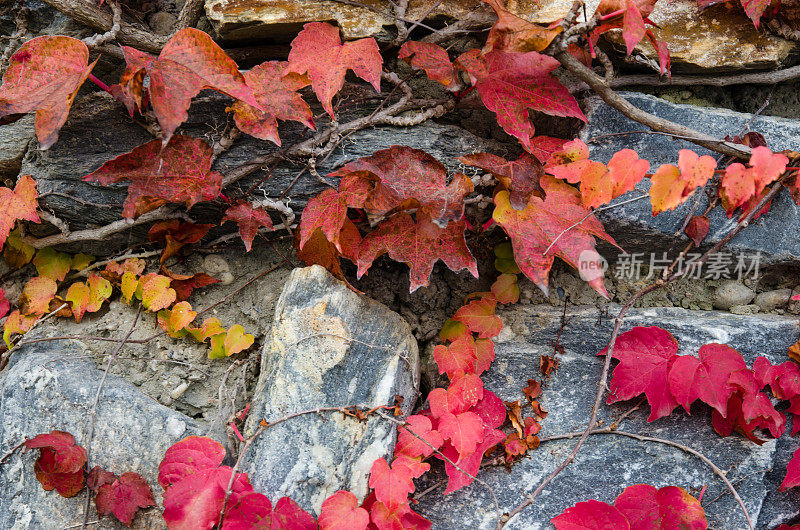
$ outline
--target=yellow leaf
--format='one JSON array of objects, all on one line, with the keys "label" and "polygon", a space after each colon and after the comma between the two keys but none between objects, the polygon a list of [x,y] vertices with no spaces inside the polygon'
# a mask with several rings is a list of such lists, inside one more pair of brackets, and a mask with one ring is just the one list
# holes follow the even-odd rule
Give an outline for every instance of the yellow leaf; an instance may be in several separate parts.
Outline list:
[{"label": "yellow leaf", "polygon": [[47,277],[57,281],[63,281],[70,268],[72,258],[67,254],[59,252],[52,248],[48,248],[40,249],[33,261],[39,275]]}]

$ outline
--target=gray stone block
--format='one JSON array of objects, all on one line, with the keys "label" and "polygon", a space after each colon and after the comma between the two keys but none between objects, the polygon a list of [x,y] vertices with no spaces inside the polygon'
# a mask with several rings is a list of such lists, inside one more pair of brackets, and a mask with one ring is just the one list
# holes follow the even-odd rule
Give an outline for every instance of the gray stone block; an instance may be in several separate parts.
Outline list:
[{"label": "gray stone block", "polygon": [[[646,443],[615,435],[591,435],[575,461],[545,489],[536,502],[505,527],[530,530],[551,528],[549,520],[573,504],[592,498],[611,503],[627,486],[642,482],[661,487],[676,484],[696,494],[706,485],[705,499],[719,498],[705,506],[710,528],[746,528],[742,512],[719,478],[701,460],[676,448],[654,443]],[[769,440],[760,447],[738,435],[722,438],[713,431],[709,409],[701,404],[692,408],[692,416],[677,410],[668,417],[646,423],[649,408],[646,403],[620,423],[619,430],[680,442],[705,454],[733,480],[754,522],[765,529],[790,519],[775,515],[780,507],[790,507],[789,499],[796,499],[795,493],[778,494],[773,472],[783,479],[786,461],[775,462],[779,443],[793,451],[798,443],[787,436],[779,440]],[[604,359],[596,356],[611,335],[612,319],[600,315],[596,309],[570,309],[560,342],[565,350],[558,369],[545,384],[541,401],[548,413],[539,436],[548,437],[585,429]],[[623,331],[637,325],[657,325],[670,331],[677,339],[682,353],[696,353],[701,345],[712,342],[726,343],[739,350],[749,365],[757,355],[765,355],[774,363],[786,361],[786,349],[799,338],[796,319],[777,316],[739,316],[718,312],[700,312],[671,308],[633,309],[625,320]],[[539,355],[551,355],[560,324],[560,310],[541,306],[529,306],[500,312],[506,326],[497,341],[495,363],[484,376],[485,386],[504,400],[525,399],[522,390],[528,378],[539,378]],[[547,442],[509,470],[489,468],[481,476],[497,493],[501,512],[511,511],[566,457],[576,440]],[[476,483],[443,498],[438,490],[422,498],[417,510],[433,521],[435,529],[453,528],[454,522],[461,528],[494,529],[496,512],[489,491]],[[637,399],[617,405],[600,407],[600,419],[606,426],[635,405]]]},{"label": "gray stone block", "polygon": [[[78,341],[47,341],[23,347],[13,355],[9,365],[0,377],[0,455],[27,438],[58,429],[74,434],[77,444],[84,445],[92,405],[102,373],[95,365],[86,348]],[[163,492],[157,481],[158,467],[165,452],[172,444],[190,435],[203,435],[205,430],[202,425],[188,417],[161,405],[143,394],[133,384],[111,374],[105,382],[98,407],[89,465],[99,465],[118,474],[130,471],[141,474],[149,483],[158,503]],[[56,493],[44,491],[34,475],[34,465],[38,450],[11,456],[0,468],[0,528],[7,530],[49,530],[82,523],[85,492],[67,500]],[[139,514],[134,521],[134,528],[164,528],[160,510],[149,510]],[[107,528],[126,528],[105,518],[103,524]]]},{"label": "gray stone block", "polygon": [[[721,139],[751,131],[762,133],[773,151],[788,149],[800,150],[800,121],[769,116],[758,116],[721,109],[672,104],[657,97],[622,91],[623,96],[634,106],[653,114]],[[679,149],[691,149],[701,155],[710,154],[717,160],[720,156],[689,142],[663,135],[636,133],[647,128],[627,118],[598,99],[592,99],[589,125],[580,134],[589,143],[591,158],[605,163],[619,150],[629,147],[651,163],[651,173],[662,164],[677,164]],[[673,211],[664,212],[653,218],[649,198],[605,210],[598,215],[608,231],[627,252],[644,252],[673,250],[676,256],[679,249],[676,243],[685,244],[689,239],[681,233],[676,236],[689,212],[703,213],[708,203],[704,193],[699,189],[687,202]],[[730,242],[727,248],[735,253],[751,254],[761,252],[765,263],[785,263],[800,260],[800,240],[796,236],[800,223],[800,208],[784,189],[773,202],[770,212],[757,220]],[[737,213],[730,220],[718,206],[710,213],[711,229],[703,244],[711,245],[717,242],[737,224]],[[634,190],[613,201],[617,203],[648,193],[650,181],[646,178]]]},{"label": "gray stone block", "polygon": [[[316,408],[356,405],[369,408],[393,404],[396,394],[403,397],[403,410],[407,415],[412,409],[418,393],[419,366],[417,345],[408,325],[401,317],[384,306],[354,292],[319,266],[294,270],[276,305],[274,320],[263,349],[261,373],[252,403],[247,433],[255,432],[260,420],[274,421],[291,414]],[[242,464],[255,488],[273,499],[288,495],[305,509],[318,512],[323,501],[337,490],[349,490],[362,499],[366,496],[368,475],[374,461],[381,457],[392,458],[397,426],[375,415],[365,421],[331,412],[298,416],[268,429],[256,439]]]}]

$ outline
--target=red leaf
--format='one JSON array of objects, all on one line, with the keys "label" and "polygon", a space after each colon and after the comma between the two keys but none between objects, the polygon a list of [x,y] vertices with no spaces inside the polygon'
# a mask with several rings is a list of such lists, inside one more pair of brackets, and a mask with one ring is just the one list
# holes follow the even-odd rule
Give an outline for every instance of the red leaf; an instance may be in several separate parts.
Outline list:
[{"label": "red leaf", "polygon": [[458,309],[452,318],[467,325],[471,332],[477,333],[480,338],[490,338],[499,334],[503,327],[502,320],[495,313],[496,301],[490,298],[483,298],[471,301],[469,304]]},{"label": "red leaf", "polygon": [[465,335],[455,340],[449,345],[439,345],[435,346],[433,353],[434,358],[439,368],[439,373],[442,374],[446,373],[451,379],[457,374],[461,374],[474,371],[477,359],[475,348],[475,342],[471,335]]},{"label": "red leaf", "polygon": [[631,530],[646,530],[660,528],[679,528],[689,530],[705,530],[708,526],[703,508],[698,500],[681,488],[674,486],[669,486],[658,489],[650,485],[640,484],[627,487],[615,500],[615,507],[628,519]]},{"label": "red leaf", "polygon": [[606,503],[595,500],[583,501],[565,510],[562,514],[551,519],[551,523],[555,526],[556,530],[629,530],[630,526],[626,517],[617,508]]},{"label": "red leaf", "polygon": [[159,473],[158,480],[160,485],[165,488],[199,471],[218,467],[224,459],[225,453],[223,446],[211,438],[194,436],[190,436],[174,444],[167,450],[159,467]]},{"label": "red leaf", "polygon": [[719,411],[723,416],[727,414],[727,407],[726,403],[733,390],[728,382],[732,373],[741,370],[746,369],[746,365],[740,353],[727,345],[717,344],[708,344],[701,347],[699,351],[699,359],[706,368],[709,378],[709,389],[705,394],[704,401]]},{"label": "red leaf", "polygon": [[780,491],[800,485],[800,447],[793,454],[793,455],[787,466],[787,471],[785,477],[780,486]]},{"label": "red leaf", "polygon": [[161,268],[164,275],[171,278],[170,287],[176,292],[176,301],[180,302],[188,300],[194,289],[200,288],[215,284],[221,281],[205,273],[197,273],[190,275],[183,275],[174,273],[166,268]]},{"label": "red leaf", "polygon": [[74,496],[83,488],[84,482],[84,475],[82,467],[76,471],[72,472],[64,472],[58,471],[57,454],[55,450],[46,447],[41,449],[40,456],[37,460],[34,467],[35,476],[42,486],[45,491],[50,491],[54,489],[62,496],[68,498]]},{"label": "red leaf", "polygon": [[489,369],[495,358],[494,342],[489,339],[477,339],[475,342],[475,350],[476,356],[475,371],[476,375],[480,375],[484,372]]},{"label": "red leaf", "polygon": [[0,288],[0,319],[6,316],[10,310],[10,304],[6,297],[5,290]]},{"label": "red leaf", "polygon": [[85,449],[81,446],[75,444],[75,439],[70,433],[62,431],[53,431],[47,434],[41,434],[25,441],[26,450],[37,449],[48,449],[53,452],[52,465],[49,471],[57,473],[73,473],[82,469],[87,460],[87,455]]},{"label": "red leaf", "polygon": [[[211,529],[218,521],[232,472],[230,466],[201,469],[184,477],[167,488],[164,495],[164,508],[163,517],[171,530],[182,530]],[[234,481],[229,503],[235,504],[241,496],[253,492],[245,474],[237,474]]]},{"label": "red leaf", "polygon": [[398,58],[403,59],[416,69],[423,69],[428,77],[430,79],[444,85],[447,89],[452,89],[457,86],[458,78],[458,74],[445,49],[435,44],[423,42],[411,41],[406,41],[401,47],[398,54]]},{"label": "red leaf", "polygon": [[[424,151],[404,146],[393,146],[387,149],[376,151],[373,155],[348,163],[328,177],[342,177],[339,191],[348,206],[365,209],[372,217],[380,218],[394,210],[414,208],[421,209],[442,226],[448,221],[461,219],[464,212],[464,197],[474,189],[471,180],[458,172],[448,186],[446,166]],[[349,202],[350,197],[360,197],[359,202]]]},{"label": "red leaf", "polygon": [[149,485],[138,473],[126,472],[111,484],[104,484],[99,487],[95,500],[98,514],[105,515],[112,513],[121,522],[129,526],[139,508],[144,508],[156,505]]},{"label": "red leaf", "polygon": [[519,158],[511,162],[498,156],[487,153],[478,153],[460,157],[457,159],[467,165],[479,168],[492,174],[500,183],[503,188],[509,191],[511,204],[516,209],[524,209],[531,195],[535,193],[538,195],[544,193],[539,184],[539,180],[544,170],[541,162],[534,156],[524,152]]},{"label": "red leaf", "polygon": [[212,157],[212,148],[203,140],[177,134],[162,150],[162,141],[154,140],[138,147],[129,153],[123,154],[104,164],[97,170],[82,179],[88,182],[98,182],[104,186],[123,180],[131,180],[122,215],[128,218],[136,217],[167,202],[186,202],[187,209],[199,201],[213,200],[219,196],[222,182],[222,174],[211,171]]},{"label": "red leaf", "polygon": [[463,473],[462,470],[474,477],[478,472],[485,452],[505,439],[506,435],[501,431],[486,427],[483,433],[483,441],[475,448],[474,452],[467,455],[458,453],[452,445],[448,444],[442,449],[442,453],[456,463],[460,470],[445,460],[445,469],[448,476],[448,484],[444,494],[451,493],[473,482],[473,478]]},{"label": "red leaf", "polygon": [[[675,359],[678,348],[677,340],[666,330],[656,327],[635,327],[629,331],[619,335],[616,340],[613,351],[613,358],[620,360],[620,364],[614,369],[607,403],[611,403],[631,399],[643,393],[646,395],[651,407],[649,422],[668,415],[678,404],[667,383],[668,370]],[[597,354],[606,355],[607,348]]]},{"label": "red leaf", "polygon": [[761,17],[767,8],[771,5],[771,0],[741,0],[741,4],[746,14],[753,22],[756,28],[758,28]]},{"label": "red leaf", "polygon": [[550,73],[560,66],[559,62],[551,57],[532,51],[527,53],[492,51],[480,57],[477,50],[471,50],[457,59],[456,64],[468,72],[485,106],[497,114],[498,124],[508,133],[518,138],[526,149],[530,148],[534,129],[528,117],[528,109],[555,116],[573,117],[588,121],[575,100],[566,88]]},{"label": "red leaf", "polygon": [[393,464],[391,468],[384,458],[378,458],[373,464],[370,471],[369,486],[375,490],[375,495],[377,500],[385,505],[390,511],[394,511],[399,507],[408,504],[408,495],[414,491],[414,484],[410,470],[407,466]]},{"label": "red leaf", "polygon": [[222,223],[229,221],[234,221],[238,224],[239,233],[247,252],[251,251],[252,243],[258,231],[259,227],[265,227],[270,230],[274,230],[273,224],[269,215],[263,207],[254,208],[251,203],[245,201],[241,201],[227,209],[223,218]]},{"label": "red leaf", "polygon": [[442,415],[439,419],[438,430],[446,440],[449,440],[457,452],[464,455],[472,453],[480,442],[483,440],[483,423],[480,417],[476,414],[472,412],[463,412],[458,414],[448,413]]},{"label": "red leaf", "polygon": [[[567,184],[545,175],[540,182],[545,190],[545,200],[532,196],[525,210],[518,211],[511,208],[508,192],[502,191],[495,196],[495,207],[493,218],[511,238],[515,260],[524,274],[546,293],[548,292],[548,276],[556,255],[574,268],[587,263],[600,261],[595,248],[595,236],[616,245],[615,241],[605,231],[601,223],[582,205],[578,191]],[[607,297],[601,274],[585,277],[591,287]]]},{"label": "red leaf", "polygon": [[[433,430],[431,421],[428,417],[419,414],[409,416],[406,421],[409,427],[402,426],[398,427],[397,442],[395,446],[395,456],[404,455],[413,458],[420,456],[425,457],[429,456],[442,445],[443,441],[441,434],[437,431]],[[417,436],[423,439],[421,441]]]},{"label": "red leaf", "polygon": [[644,38],[646,30],[644,20],[642,14],[634,1],[627,0],[626,5],[625,12],[623,16],[623,40],[625,41],[628,55],[632,53],[636,45]]},{"label": "red leaf", "polygon": [[157,58],[127,47],[122,46],[128,64],[121,80],[123,90],[134,102],[144,91],[142,85],[145,76],[140,72],[145,71],[150,80],[148,91],[153,110],[163,132],[163,143],[167,143],[179,125],[187,119],[191,99],[204,89],[208,88],[216,90],[258,108],[262,107],[251,89],[246,83],[236,64],[205,32],[192,28],[186,28],[176,33],[166,44]]},{"label": "red leaf", "polygon": [[408,264],[410,268],[410,293],[429,284],[429,277],[436,261],[440,259],[453,271],[467,269],[473,276],[478,277],[477,264],[468,247],[464,235],[465,225],[463,221],[450,221],[445,228],[440,228],[425,216],[418,216],[418,222],[414,222],[410,215],[402,212],[382,222],[377,229],[366,236],[361,242],[357,264],[358,268],[357,274],[359,278],[370,268],[375,259],[387,251],[390,258]]},{"label": "red leaf", "polygon": [[87,476],[86,483],[87,487],[96,493],[97,493],[100,487],[105,484],[112,484],[117,480],[117,476],[115,474],[104,469],[99,466],[94,466]]},{"label": "red leaf", "polygon": [[302,213],[298,229],[299,235],[299,248],[302,249],[316,230],[320,230],[328,241],[334,245],[338,251],[343,252],[339,239],[347,216],[347,205],[336,190],[329,188],[308,201]]},{"label": "red leaf", "polygon": [[296,91],[308,85],[307,77],[294,74],[285,75],[288,63],[277,61],[267,61],[243,73],[246,84],[253,88],[255,97],[261,106],[261,110],[243,101],[236,101],[228,110],[234,111],[234,118],[238,128],[254,137],[271,141],[280,146],[281,142],[278,134],[277,119],[297,121],[314,130],[311,108]]},{"label": "red leaf", "polygon": [[691,217],[691,218],[684,231],[688,237],[692,240],[694,244],[698,247],[708,234],[710,227],[710,219],[704,215],[699,216],[695,215]]},{"label": "red leaf", "polygon": [[376,91],[380,93],[380,83],[382,59],[378,46],[374,38],[367,38],[341,44],[338,28],[322,22],[313,22],[304,24],[304,28],[292,42],[287,72],[295,72],[299,74],[308,74],[312,87],[323,107],[333,119],[332,97],[343,87],[346,72],[349,68],[360,78],[372,84]]},{"label": "red leaf", "polygon": [[28,175],[23,175],[17,181],[14,190],[4,187],[0,187],[0,250],[4,245],[6,240],[17,220],[26,220],[39,223],[40,219],[37,213],[37,197],[36,182]]},{"label": "red leaf", "polygon": [[502,400],[492,392],[484,389],[483,396],[470,410],[480,416],[483,422],[485,427],[492,428],[497,428],[504,423],[506,416],[506,410]]},{"label": "red leaf", "polygon": [[169,220],[155,223],[148,232],[148,239],[153,242],[163,242],[166,246],[160,257],[161,264],[170,257],[175,255],[184,245],[195,243],[201,240],[214,225],[210,224],[197,224],[189,222],[181,222],[178,220]]},{"label": "red leaf", "polygon": [[532,154],[543,164],[546,163],[555,152],[562,149],[567,140],[545,136],[535,136],[531,138],[531,146],[525,150]]},{"label": "red leaf", "polygon": [[371,523],[370,527],[374,527],[378,530],[405,530],[402,518],[404,512],[410,509],[408,503],[391,509],[380,501],[376,501],[370,507],[370,513]]},{"label": "red leaf", "polygon": [[36,111],[35,128],[41,149],[46,150],[56,142],[59,130],[65,123],[72,103],[79,89],[90,73],[97,60],[88,65],[89,52],[85,44],[80,40],[65,36],[42,36],[31,39],[24,44],[11,56],[9,65],[3,77],[3,83],[0,87],[0,118],[15,114],[22,114]]},{"label": "red leaf", "polygon": [[369,515],[366,510],[358,506],[358,501],[354,494],[347,491],[338,491],[326,499],[322,504],[321,510],[318,518],[319,530],[366,530],[369,523]]},{"label": "red leaf", "polygon": [[227,509],[225,517],[223,521],[222,530],[317,530],[316,522],[312,516],[303,510],[293,501],[287,497],[280,498],[273,509],[269,499],[261,493],[250,493],[241,497],[236,504]]}]

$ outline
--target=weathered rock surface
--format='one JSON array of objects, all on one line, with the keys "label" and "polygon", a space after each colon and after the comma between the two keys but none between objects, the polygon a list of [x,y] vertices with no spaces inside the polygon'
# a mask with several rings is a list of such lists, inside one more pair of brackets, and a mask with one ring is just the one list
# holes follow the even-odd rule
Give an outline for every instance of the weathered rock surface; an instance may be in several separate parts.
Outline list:
[{"label": "weathered rock surface", "polygon": [[[0,377],[0,455],[25,439],[54,430],[63,430],[74,434],[77,444],[84,444],[92,405],[102,373],[86,355],[86,348],[79,341],[52,341],[22,347],[11,359],[9,365]],[[186,436],[204,434],[204,428],[192,419],[159,404],[136,389],[135,385],[110,374],[104,384],[98,408],[89,465],[100,465],[117,474],[130,471],[141,474],[149,483],[157,502],[161,499],[162,490],[157,481],[158,466],[167,448]],[[12,456],[0,469],[0,528],[11,530],[35,529],[48,530],[83,522],[84,494],[67,500],[53,492],[45,492],[35,477],[33,470],[37,451]],[[160,512],[152,510],[137,516],[134,528],[164,528]],[[109,522],[107,527],[118,528]]]},{"label": "weathered rock surface", "polygon": [[728,310],[733,306],[737,306],[745,305],[752,301],[755,295],[753,291],[740,282],[734,280],[730,280],[722,283],[716,290],[713,304],[716,309]]},{"label": "weathered rock surface", "polygon": [[[265,342],[260,376],[249,417],[248,433],[255,432],[262,418],[272,422],[290,414],[322,407],[360,406],[369,408],[394,404],[395,394],[403,397],[403,409],[407,414],[412,409],[418,393],[419,367],[417,345],[408,325],[400,316],[378,303],[355,293],[318,265],[293,271],[276,305],[274,321]],[[263,431],[247,453],[243,466],[255,488],[273,498],[287,495],[304,507],[319,512],[322,501],[339,489],[347,489],[363,499],[367,492],[368,474],[375,459],[392,455],[396,433],[396,425],[376,416],[362,422],[335,412],[296,417]]]},{"label": "weathered rock surface", "polygon": [[[40,200],[40,204],[68,223],[73,230],[103,225],[121,219],[121,207],[127,193],[127,183],[105,186],[82,182],[82,177],[97,169],[104,163],[153,139],[143,127],[128,117],[122,106],[107,94],[101,92],[87,95],[73,105],[67,124],[61,129],[58,142],[46,151],[39,151],[36,142],[32,142],[22,162],[21,173],[33,175],[37,182],[40,195],[50,194]],[[392,145],[406,145],[425,150],[441,161],[453,172],[459,168],[457,156],[476,151],[503,152],[503,145],[482,139],[456,126],[427,123],[412,128],[380,127],[364,130],[354,134],[318,166],[319,173],[323,175],[356,158],[366,156]],[[224,120],[226,104],[231,100],[211,93],[195,99],[191,108],[189,118],[179,131],[196,137],[217,138],[222,127],[215,119]],[[215,162],[214,169],[223,173],[257,157],[265,156],[275,151],[275,144],[245,136]],[[242,190],[261,180],[255,196],[280,197],[290,185],[299,171],[297,166],[286,164],[276,167],[268,179],[266,171],[259,171],[240,183]],[[289,205],[299,214],[309,198],[320,192],[325,187],[312,176],[305,174],[296,182],[287,195],[290,200]],[[93,246],[83,243],[83,251],[103,256],[133,242],[146,240],[146,227],[125,232],[114,240]],[[220,220],[225,204],[206,203],[198,206],[191,212],[206,222]],[[304,133],[302,126],[289,123],[281,127],[281,135],[286,143]],[[236,227],[230,222],[223,231],[232,231]]]},{"label": "weathered rock surface", "polygon": [[[624,97],[636,107],[674,122],[700,129],[705,133],[720,138],[748,131],[761,132],[774,152],[785,149],[800,150],[800,121],[766,116],[757,116],[721,109],[672,104],[656,97],[634,93],[623,92]],[[593,100],[589,124],[580,135],[589,144],[592,158],[606,163],[616,151],[625,148],[633,149],[643,158],[648,160],[653,171],[663,164],[677,164],[679,149],[690,149],[700,154],[717,155],[688,142],[663,135],[635,133],[618,134],[641,130],[644,128],[598,100]],[[672,250],[675,241],[689,241],[686,236],[674,236],[681,228],[687,215],[693,211],[703,212],[707,204],[705,194],[699,190],[687,202],[675,210],[662,213],[653,218],[649,200],[645,199],[605,210],[598,215],[609,232],[628,253]],[[749,254],[761,253],[761,263],[785,263],[800,259],[800,240],[795,236],[800,228],[800,206],[794,203],[786,191],[781,191],[772,204],[770,211],[731,240],[727,247],[731,252]],[[737,224],[737,215],[729,220],[721,208],[716,208],[710,213],[711,229],[703,245],[715,244]],[[631,192],[615,200],[621,202],[647,193],[650,183],[646,178]]]},{"label": "weathered rock surface", "polygon": [[[729,9],[722,5],[713,6],[698,14],[697,2],[690,0],[673,0],[669,2],[660,0],[649,18],[658,25],[653,31],[659,41],[667,43],[670,51],[673,72],[722,72],[779,68],[787,63],[800,46],[797,42],[784,39],[764,30],[759,31],[743,12]],[[644,41],[636,47],[635,53],[640,53],[657,69],[657,55],[649,42]],[[614,35],[613,39],[622,44],[621,35]]]},{"label": "weathered rock surface", "polygon": [[[291,40],[305,23],[315,21],[332,22],[340,27],[344,38],[348,40],[373,36],[379,41],[389,41],[394,37],[395,25],[391,2],[387,0],[367,0],[354,5],[334,1],[296,0],[206,0],[205,7],[207,16],[219,37],[227,41],[237,41],[259,39]],[[482,9],[488,16],[491,11],[478,0],[446,0],[436,3],[431,9],[431,3],[423,0],[410,0],[405,17],[409,20],[421,20],[438,26],[442,21],[451,22],[460,20]],[[515,14],[532,22],[549,23],[563,18],[568,12],[573,3],[568,0],[548,0],[537,2],[512,0],[505,3],[506,7]],[[591,0],[586,3],[587,13],[593,13],[600,0]],[[488,26],[492,18],[486,16]]]},{"label": "weathered rock surface", "polygon": [[35,137],[33,125],[34,115],[29,115],[12,124],[3,126],[0,138],[0,179],[16,177],[19,173],[21,166],[22,159],[26,151],[29,142]]},{"label": "weathered rock surface", "polygon": [[[705,506],[710,528],[747,528],[740,508],[716,475],[696,457],[665,445],[641,442],[617,435],[591,435],[575,461],[546,488],[537,502],[508,524],[505,528],[533,530],[551,528],[549,520],[571,505],[592,498],[611,503],[626,486],[647,482],[656,486],[679,485],[696,494],[707,484],[706,499],[718,498]],[[796,449],[798,442],[788,437],[769,441],[760,447],[737,435],[721,438],[712,429],[709,409],[696,405],[691,416],[679,411],[649,424],[645,421],[650,409],[646,404],[621,422],[619,430],[680,442],[705,454],[733,480],[752,518],[764,530],[789,520],[790,507],[797,513],[797,493],[779,493],[777,486],[785,475],[786,452]],[[593,308],[570,310],[559,343],[566,349],[559,366],[545,386],[541,401],[548,414],[542,423],[541,437],[555,436],[584,429],[596,392],[603,359],[594,355],[604,347],[614,322]],[[786,349],[799,337],[796,319],[776,316],[736,316],[723,313],[660,308],[632,310],[626,318],[623,331],[637,325],[659,325],[675,335],[683,353],[695,353],[701,345],[712,342],[726,343],[739,350],[750,364],[758,354],[767,356],[773,363],[786,361]],[[560,327],[561,310],[542,306],[515,307],[500,313],[506,326],[496,343],[496,357],[492,369],[484,375],[485,386],[505,400],[525,399],[522,390],[528,378],[539,378],[539,355],[551,355]],[[481,476],[497,494],[501,513],[512,510],[565,458],[576,440],[547,442],[509,471],[490,467]],[[422,498],[417,510],[434,522],[433,529],[462,528],[489,529],[495,526],[495,508],[489,490],[476,483],[446,497],[434,492]],[[634,406],[637,399],[616,406],[601,406],[600,419],[607,425]]]}]

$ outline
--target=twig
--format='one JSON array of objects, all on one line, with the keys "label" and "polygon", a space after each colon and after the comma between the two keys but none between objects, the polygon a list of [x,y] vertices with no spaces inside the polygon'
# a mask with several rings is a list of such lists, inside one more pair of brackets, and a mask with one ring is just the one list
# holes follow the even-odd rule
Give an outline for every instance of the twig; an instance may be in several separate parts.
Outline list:
[{"label": "twig", "polygon": [[[91,447],[94,431],[98,406],[103,387],[115,358],[130,337],[134,331],[141,313],[142,306],[140,305],[129,330],[108,360],[104,373],[98,385],[97,391],[92,405],[87,433],[83,442],[87,457],[86,465],[89,467],[91,455]],[[87,489],[87,498],[84,513],[83,527],[88,524],[89,510],[89,505],[91,498],[91,494]]]},{"label": "twig", "polygon": [[567,51],[557,51],[553,55],[567,70],[588,85],[608,104],[627,117],[649,127],[654,130],[685,137],[691,142],[711,150],[730,156],[749,159],[751,148],[725,141],[721,141],[713,137],[679,124],[664,119],[644,111],[634,106],[615,92],[593,71],[585,66]]},{"label": "twig", "polygon": [[122,10],[118,2],[114,0],[109,0],[106,2],[110,5],[112,12],[112,25],[110,29],[104,33],[85,38],[83,40],[84,44],[91,48],[105,44],[115,39],[120,31],[121,24]]},{"label": "twig", "polygon": [[[659,279],[631,296],[617,315],[612,333],[608,343],[606,356],[598,386],[598,391],[590,414],[590,418],[586,428],[573,449],[564,461],[540,483],[538,487],[519,505],[509,514],[509,520],[530,506],[547,485],[553,480],[572,462],[589,435],[595,428],[596,420],[607,385],[608,374],[617,336],[618,336],[625,315],[638,299],[649,293],[666,285],[684,276],[691,269],[676,270],[664,278]],[[697,260],[698,265],[704,263],[713,254],[717,252],[733,237],[747,227],[752,219],[760,209],[776,195],[782,186],[781,182],[776,182],[769,191],[750,212],[747,216],[743,219],[723,238]]]},{"label": "twig", "polygon": [[170,219],[184,219],[188,217],[186,213],[178,211],[169,206],[163,206],[144,214],[135,219],[121,219],[100,227],[71,232],[67,234],[57,234],[40,238],[35,238],[28,236],[24,237],[25,242],[37,249],[63,244],[81,241],[94,241],[103,240],[112,235],[136,226],[156,221]]},{"label": "twig", "polygon": [[25,443],[25,439],[23,441],[14,446],[1,457],[0,458],[0,466],[11,456],[22,447],[23,447]]},{"label": "twig", "polygon": [[186,0],[178,16],[178,19],[173,29],[176,32],[189,27],[195,27],[202,16],[204,12],[204,0]]},{"label": "twig", "polygon": [[[607,434],[617,435],[635,439],[639,441],[658,443],[673,447],[697,457],[707,465],[725,484],[738,503],[744,515],[750,529],[753,530],[753,524],[747,509],[743,501],[733,485],[727,477],[724,471],[714,464],[710,459],[700,452],[686,445],[676,442],[670,440],[641,435],[617,430],[614,426],[590,431],[588,435]],[[563,439],[570,439],[581,435],[581,432],[573,432],[539,439],[541,443]]]},{"label": "twig", "polygon": [[[780,70],[767,72],[745,73],[730,76],[676,75],[669,78],[660,78],[653,75],[636,75],[620,76],[614,79],[609,85],[613,88],[629,86],[715,86],[719,87],[735,85],[766,84],[775,84],[800,79],[800,66],[793,66]],[[571,88],[574,90],[586,90],[589,85],[584,85]]]},{"label": "twig", "polygon": [[[83,0],[44,0],[50,5],[67,16],[88,27],[105,32],[109,31],[114,27],[113,14],[97,4],[96,2]],[[120,23],[120,27],[115,39],[121,43],[151,53],[158,53],[167,42],[167,38],[155,34],[147,28],[139,24],[127,21],[123,19]]]},{"label": "twig", "polygon": [[589,218],[598,212],[614,208],[623,205],[645,199],[650,197],[646,194],[616,203],[600,207],[592,211],[577,222],[567,228],[560,233],[558,235],[550,244],[542,254],[545,257],[551,249],[558,241],[562,236],[574,228],[579,226]]},{"label": "twig", "polygon": [[9,36],[9,40],[0,58],[0,77],[3,76],[9,64],[11,56],[16,49],[20,44],[22,39],[27,33],[27,18],[30,12],[29,8],[22,1],[18,1],[15,5],[16,13],[14,21],[16,30]]}]

